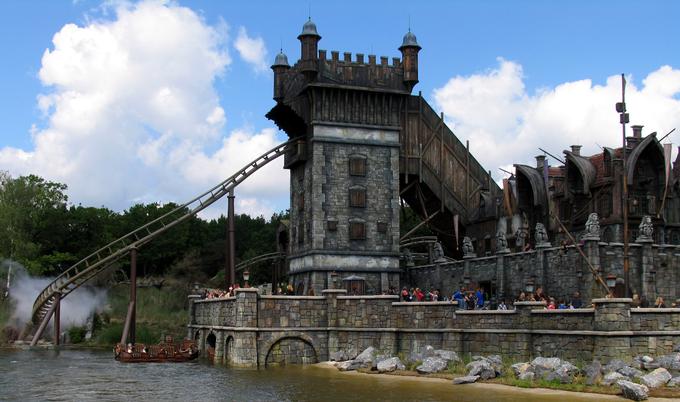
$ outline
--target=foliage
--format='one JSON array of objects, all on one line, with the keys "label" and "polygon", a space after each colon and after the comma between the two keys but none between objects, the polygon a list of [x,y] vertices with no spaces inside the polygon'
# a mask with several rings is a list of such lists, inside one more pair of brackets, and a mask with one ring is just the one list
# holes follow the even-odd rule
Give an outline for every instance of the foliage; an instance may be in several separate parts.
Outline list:
[{"label": "foliage", "polygon": [[[11,258],[23,264],[32,275],[54,276],[101,247],[176,208],[176,203],[166,203],[136,204],[120,214],[105,208],[85,207],[81,205],[67,205],[66,185],[47,181],[37,176],[32,175],[13,178],[5,172],[0,172],[0,259]],[[143,247],[138,254],[138,276],[175,277],[187,283],[204,282],[225,268],[226,261],[226,234],[227,222],[224,216],[208,221],[194,216],[181,224],[175,226]],[[275,214],[270,218],[235,215],[236,245],[236,262],[244,261],[258,255],[276,251],[276,231],[280,221],[286,217],[286,213]],[[251,267],[251,284],[257,284],[269,281],[271,277],[271,263]],[[119,265],[125,272],[129,272],[129,261],[123,260]]]},{"label": "foliage", "polygon": [[71,343],[75,344],[82,343],[85,338],[86,332],[87,332],[85,327],[83,326],[73,326],[68,329],[69,338]]}]

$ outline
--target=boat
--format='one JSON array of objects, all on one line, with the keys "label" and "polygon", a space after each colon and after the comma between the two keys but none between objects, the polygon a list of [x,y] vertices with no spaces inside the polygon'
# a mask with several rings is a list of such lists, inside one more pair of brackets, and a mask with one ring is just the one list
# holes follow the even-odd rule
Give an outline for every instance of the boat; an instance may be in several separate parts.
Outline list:
[{"label": "boat", "polygon": [[184,339],[181,344],[177,345],[170,336],[166,336],[164,341],[153,345],[147,345],[139,343],[134,344],[126,344],[118,343],[114,349],[114,356],[117,361],[128,363],[174,362],[183,362],[192,360],[198,357],[199,351],[194,341],[188,339]]}]

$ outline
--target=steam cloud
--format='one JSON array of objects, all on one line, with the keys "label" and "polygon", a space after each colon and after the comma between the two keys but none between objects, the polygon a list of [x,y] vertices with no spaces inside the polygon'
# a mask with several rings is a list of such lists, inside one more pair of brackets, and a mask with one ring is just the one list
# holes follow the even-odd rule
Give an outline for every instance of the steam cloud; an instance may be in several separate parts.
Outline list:
[{"label": "steam cloud", "polygon": [[[34,301],[38,295],[54,278],[34,278],[30,276],[22,265],[14,261],[5,260],[0,264],[3,286],[7,283],[7,273],[11,265],[11,283],[9,292],[14,308],[10,323],[18,328],[30,320]],[[106,290],[84,287],[75,290],[61,301],[60,315],[62,328],[66,329],[72,326],[80,326],[85,324],[95,311],[102,311],[107,299],[107,294]]]}]

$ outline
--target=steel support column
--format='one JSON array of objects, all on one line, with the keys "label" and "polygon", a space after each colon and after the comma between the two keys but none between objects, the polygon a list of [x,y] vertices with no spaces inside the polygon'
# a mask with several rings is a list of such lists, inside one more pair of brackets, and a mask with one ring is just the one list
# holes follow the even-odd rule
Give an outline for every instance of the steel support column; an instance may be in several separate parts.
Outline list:
[{"label": "steel support column", "polygon": [[228,220],[227,243],[227,260],[225,276],[227,280],[227,288],[237,282],[235,272],[235,249],[234,208],[234,201],[235,197],[232,189],[228,196]]},{"label": "steel support column", "polygon": [[136,311],[137,289],[137,248],[133,248],[130,252],[130,281],[131,285],[130,290],[130,303],[132,307],[131,311],[129,311],[130,317],[129,342],[134,345],[136,341]]},{"label": "steel support column", "polygon": [[55,345],[58,346],[60,345],[60,309],[61,294],[59,292],[55,297],[54,323],[55,339]]}]

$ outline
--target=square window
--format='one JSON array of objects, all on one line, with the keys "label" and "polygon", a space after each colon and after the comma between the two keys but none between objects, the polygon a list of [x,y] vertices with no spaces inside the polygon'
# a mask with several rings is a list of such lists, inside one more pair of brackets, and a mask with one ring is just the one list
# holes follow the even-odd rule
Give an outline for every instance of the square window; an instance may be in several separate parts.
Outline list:
[{"label": "square window", "polygon": [[377,222],[377,231],[380,233],[386,233],[387,231],[387,223],[385,222]]},{"label": "square window", "polygon": [[353,176],[366,176],[366,158],[358,157],[353,157],[349,159],[349,174]]},{"label": "square window", "polygon": [[349,193],[350,203],[350,207],[357,207],[362,208],[366,207],[366,189],[350,189],[350,195]]},{"label": "square window", "polygon": [[304,231],[305,233],[304,226],[304,222],[300,222],[298,225],[298,243],[300,244],[304,243]]},{"label": "square window", "polygon": [[327,220],[327,229],[330,231],[337,231],[337,221],[333,220],[329,220],[328,222]]},{"label": "square window", "polygon": [[363,240],[366,238],[365,227],[365,223],[363,222],[350,222],[350,240]]}]

